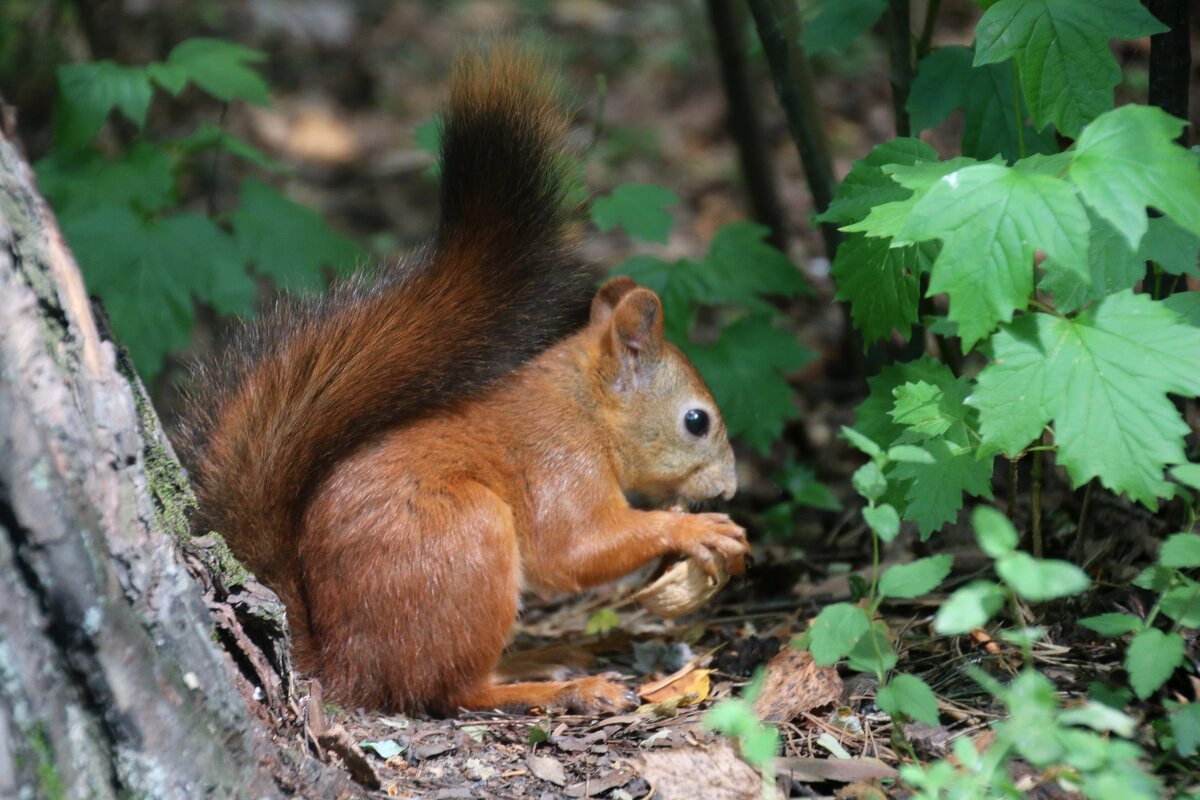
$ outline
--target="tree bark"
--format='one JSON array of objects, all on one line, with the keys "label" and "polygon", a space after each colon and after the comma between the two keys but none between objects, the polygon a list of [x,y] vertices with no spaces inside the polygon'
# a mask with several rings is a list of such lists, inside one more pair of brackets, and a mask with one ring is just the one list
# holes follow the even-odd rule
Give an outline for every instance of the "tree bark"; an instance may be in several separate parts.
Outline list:
[{"label": "tree bark", "polygon": [[[113,344],[101,335],[76,264],[16,145],[0,131],[0,598],[0,797],[212,797],[349,796],[358,791],[343,775],[307,756],[299,705],[288,693],[279,618],[252,580],[212,568],[222,556],[218,543],[191,541],[185,517],[191,493],[138,380]],[[253,628],[254,617],[278,628],[264,633]]]},{"label": "tree bark", "polygon": [[787,231],[782,203],[779,194],[769,146],[766,142],[743,47],[743,30],[740,7],[729,0],[707,0],[708,15],[714,38],[727,106],[727,126],[737,147],[742,174],[755,219],[770,229],[767,241],[781,251],[787,252]]}]

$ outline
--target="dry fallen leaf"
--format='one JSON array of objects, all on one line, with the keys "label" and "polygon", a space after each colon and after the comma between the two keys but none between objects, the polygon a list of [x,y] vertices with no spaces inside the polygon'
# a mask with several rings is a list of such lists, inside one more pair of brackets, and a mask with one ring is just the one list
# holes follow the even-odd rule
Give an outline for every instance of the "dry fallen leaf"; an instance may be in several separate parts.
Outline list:
[{"label": "dry fallen leaf", "polygon": [[655,790],[656,796],[664,800],[694,800],[699,797],[708,800],[755,800],[763,795],[762,781],[758,773],[738,757],[729,743],[723,740],[710,747],[686,747],[666,749],[647,753],[639,761],[639,771]]},{"label": "dry fallen leaf", "polygon": [[638,696],[650,703],[660,703],[681,698],[677,701],[676,706],[694,705],[708,698],[711,687],[710,676],[713,670],[707,669],[692,669],[682,675],[671,676],[668,682],[658,681],[645,685],[639,689]]},{"label": "dry fallen leaf", "polygon": [[809,653],[789,646],[784,648],[769,661],[767,668],[767,677],[762,692],[754,706],[755,712],[765,721],[786,722],[814,709],[839,702],[844,687],[835,666],[817,666]]},{"label": "dry fallen leaf", "polygon": [[848,783],[875,779],[896,778],[898,774],[894,768],[875,758],[851,758],[847,759],[831,758],[809,758],[785,757],[776,759],[775,763],[778,774],[789,774],[795,781],[806,782],[834,781]]},{"label": "dry fallen leaf", "polygon": [[564,786],[566,782],[565,772],[562,763],[556,759],[548,756],[530,755],[527,760],[530,771],[535,777],[559,786]]},{"label": "dry fallen leaf", "polygon": [[563,793],[568,797],[577,798],[598,796],[618,787],[624,786],[630,782],[634,777],[633,773],[620,769],[616,769],[596,778],[577,783],[565,788]]}]

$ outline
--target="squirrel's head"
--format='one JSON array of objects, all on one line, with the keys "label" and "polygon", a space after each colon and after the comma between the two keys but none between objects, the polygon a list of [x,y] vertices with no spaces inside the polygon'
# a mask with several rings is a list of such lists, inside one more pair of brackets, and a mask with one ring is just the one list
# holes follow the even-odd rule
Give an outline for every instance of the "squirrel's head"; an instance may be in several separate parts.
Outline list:
[{"label": "squirrel's head", "polygon": [[731,498],[737,490],[734,457],[719,409],[698,372],[680,350],[664,339],[662,303],[652,290],[638,286],[626,276],[609,280],[597,293],[592,303],[589,330],[597,338],[596,383],[604,394],[605,423],[616,453],[622,488],[656,499],[689,504],[717,497]]}]

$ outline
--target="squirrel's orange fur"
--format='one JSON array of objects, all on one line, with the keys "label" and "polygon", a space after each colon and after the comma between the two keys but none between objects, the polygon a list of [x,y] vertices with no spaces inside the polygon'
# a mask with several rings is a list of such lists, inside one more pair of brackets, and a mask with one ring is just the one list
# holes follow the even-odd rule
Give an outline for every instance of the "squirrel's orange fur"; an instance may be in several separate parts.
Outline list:
[{"label": "squirrel's orange fur", "polygon": [[[288,608],[298,667],[319,677],[329,696],[345,703],[403,711],[549,706],[595,711],[619,709],[631,699],[623,687],[602,678],[501,685],[491,679],[526,585],[576,590],[613,579],[668,553],[684,553],[711,566],[715,556],[737,561],[746,548],[743,530],[723,515],[633,510],[625,492],[686,503],[734,493],[733,457],[719,414],[704,384],[686,358],[663,338],[661,301],[624,277],[609,281],[586,306],[590,274],[571,253],[572,227],[565,199],[561,141],[566,124],[540,61],[503,46],[488,56],[461,57],[454,76],[442,137],[442,216],[435,240],[421,257],[340,287],[315,306],[289,301],[244,332],[225,357],[197,374],[184,439],[201,505],[197,526],[222,532],[248,567],[278,592]],[[683,422],[689,409],[708,415],[705,432]]]}]

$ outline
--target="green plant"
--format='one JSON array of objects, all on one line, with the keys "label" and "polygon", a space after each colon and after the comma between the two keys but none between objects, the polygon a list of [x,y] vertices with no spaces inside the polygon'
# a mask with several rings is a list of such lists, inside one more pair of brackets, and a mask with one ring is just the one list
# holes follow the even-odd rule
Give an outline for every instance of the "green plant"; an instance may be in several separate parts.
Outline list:
[{"label": "green plant", "polygon": [[[253,66],[266,58],[261,52],[215,39],[194,38],[181,42],[164,61],[141,66],[120,66],[108,60],[59,66],[54,150],[35,165],[41,189],[53,205],[70,246],[79,260],[90,290],[101,296],[116,332],[144,379],[152,381],[167,353],[186,345],[195,322],[194,301],[205,303],[221,314],[250,315],[257,292],[256,276],[267,276],[279,284],[307,290],[322,284],[322,266],[352,266],[359,251],[351,240],[331,230],[317,213],[290,200],[259,178],[247,177],[241,181],[239,206],[221,215],[186,211],[204,174],[213,172],[217,153],[225,153],[269,172],[284,173],[286,168],[220,127],[207,122],[180,140],[156,136],[147,121],[151,103],[163,91],[178,97],[189,84],[225,105],[237,101],[267,105],[270,91]],[[116,116],[111,131],[105,136],[105,124]]]},{"label": "green plant", "polygon": [[911,599],[932,591],[946,578],[952,567],[952,555],[943,555],[920,559],[879,572],[880,543],[891,542],[900,532],[900,518],[894,506],[886,501],[890,486],[886,473],[892,465],[927,466],[934,462],[934,456],[921,447],[909,444],[895,445],[886,451],[864,435],[850,428],[843,428],[843,436],[869,457],[869,461],[855,472],[851,483],[867,503],[862,515],[872,532],[873,558],[871,578],[860,604],[841,602],[826,606],[814,620],[810,628],[794,645],[807,648],[818,665],[834,664],[845,658],[851,670],[874,673],[878,682],[877,704],[890,715],[907,717],[932,725],[938,724],[936,696],[931,688],[918,676],[893,672],[899,660],[893,648],[887,626],[877,619],[879,607],[889,599]]},{"label": "green plant", "polygon": [[[1092,700],[1066,709],[1060,705],[1051,682],[1033,668],[1032,645],[1042,632],[1033,628],[1007,633],[1006,638],[1019,644],[1024,650],[1026,667],[1008,687],[974,667],[971,676],[1006,705],[1007,718],[993,726],[995,737],[982,753],[966,738],[959,739],[954,749],[957,765],[945,760],[925,766],[913,765],[902,767],[902,776],[921,798],[953,797],[958,798],[1021,797],[1005,768],[1014,755],[1043,770],[1053,770],[1060,782],[1090,798],[1153,798],[1161,796],[1162,786],[1141,767],[1145,755],[1132,739],[1137,721],[1116,708]],[[957,590],[943,605],[935,618],[934,629],[943,634],[963,633],[986,624],[1004,605],[1013,608],[1013,619],[1021,619],[1016,603],[1044,601],[1080,593],[1091,583],[1078,567],[1063,561],[1035,559],[1017,550],[1017,533],[1008,520],[993,508],[977,507],[971,516],[980,549],[993,559],[1000,582],[975,581]],[[1092,619],[1100,627],[1108,629],[1129,625],[1129,621],[1113,619],[1117,614]]]},{"label": "green plant", "polygon": [[[1195,525],[1200,466],[1188,462],[1187,427],[1170,396],[1200,396],[1200,293],[1186,291],[1185,276],[1200,277],[1200,159],[1175,141],[1186,123],[1148,105],[1113,106],[1113,88],[1122,78],[1108,40],[1135,38],[1166,30],[1137,0],[980,0],[984,10],[971,46],[930,47],[939,2],[930,3],[915,51],[919,64],[902,108],[914,133],[938,125],[958,109],[964,117],[959,153],[948,159],[917,138],[896,137],[856,162],[820,221],[837,224],[847,236],[831,266],[836,287],[865,343],[933,334],[937,353],[886,367],[872,379],[847,438],[872,459],[854,476],[876,544],[910,520],[925,539],[958,516],[967,496],[990,499],[997,456],[1007,459],[1016,482],[1016,462],[1031,455],[1034,489],[1051,455],[1077,488],[1093,482],[1153,509],[1174,496],[1192,503],[1189,528]],[[982,756],[964,742],[956,751],[959,763],[907,768],[904,778],[926,796],[993,796],[986,787],[1013,753],[1040,767],[1055,763],[1088,797],[1156,796],[1157,784],[1129,765],[1142,756],[1134,743],[1097,736],[1105,727],[1058,708],[1046,679],[1031,671],[1036,628],[1005,633],[1025,651],[1027,671],[1008,688],[987,684],[1008,706],[1012,721],[997,727],[997,740]],[[1196,582],[1180,570],[1192,568],[1196,534],[1183,532],[1169,539],[1159,562],[1136,581],[1159,597],[1146,619],[1126,613],[1103,614],[1083,622],[1106,636],[1132,635],[1125,661],[1136,695],[1145,699],[1156,693],[1184,659],[1180,629],[1196,625]],[[1020,553],[1014,528],[999,512],[980,509],[973,517],[980,546],[994,559],[999,581],[975,580],[948,597],[934,621],[938,633],[961,633],[984,624],[1005,606],[1046,600],[1082,591],[1089,579],[1074,565]],[[886,638],[870,634],[883,592],[874,578],[858,606],[836,604],[819,616],[804,640],[820,662],[845,657],[855,669],[870,665],[881,675],[881,704],[911,715],[920,705],[885,694]],[[879,19],[884,2],[818,3],[810,27],[827,26],[823,39],[853,39]],[[1194,704],[1175,704],[1152,725],[1180,757],[1192,754],[1200,737],[1200,713]],[[1027,744],[1022,722],[1049,741],[1075,742],[1074,750]],[[1033,550],[1040,555],[1038,491],[1033,492]],[[908,47],[912,32],[892,18],[884,26]],[[896,458],[898,447],[919,447],[926,460]],[[1120,723],[1120,735],[1131,736],[1133,723]],[[874,640],[861,663],[863,640]]]},{"label": "green plant", "polygon": [[[1135,579],[1134,584],[1158,595],[1145,619],[1130,613],[1108,613],[1081,619],[1078,623],[1106,637],[1116,637],[1133,634],[1127,648],[1124,664],[1132,689],[1138,698],[1147,698],[1160,688],[1184,662],[1185,643],[1180,628],[1200,629],[1200,583],[1185,575],[1182,570],[1200,567],[1200,535],[1192,533],[1176,533],[1164,542],[1156,564],[1146,569]],[[1196,752],[1197,738],[1195,731],[1200,730],[1200,703],[1178,707],[1171,716],[1179,755],[1188,756]],[[1170,630],[1164,631],[1154,626],[1161,614],[1172,622]]]},{"label": "green plant", "polygon": [[[1196,157],[1173,141],[1185,124],[1150,106],[1111,107],[1111,89],[1120,77],[1106,40],[1160,31],[1162,27],[1134,0],[1106,0],[1104,15],[1082,0],[1004,0],[990,5],[978,24],[976,47],[935,49],[921,62],[909,101],[914,127],[932,126],[958,105],[967,109],[962,156],[942,161],[925,142],[900,138],[879,146],[855,165],[823,218],[849,234],[832,267],[838,290],[867,342],[928,322],[950,353],[956,336],[964,351],[979,350],[990,362],[972,379],[930,358],[889,368],[871,382],[871,395],[859,409],[856,428],[883,445],[918,441],[937,461],[924,467],[894,466],[887,477],[898,485],[894,502],[902,518],[914,521],[926,535],[955,517],[965,494],[989,497],[992,457],[1020,458],[1031,451],[1052,450],[1077,486],[1097,477],[1102,485],[1152,507],[1177,491],[1164,472],[1186,461],[1182,438],[1188,430],[1166,394],[1200,395],[1200,332],[1194,324],[1196,298],[1185,293],[1164,299],[1134,291],[1151,261],[1155,284],[1175,283],[1182,274],[1200,275],[1195,260],[1200,247],[1200,170]],[[947,297],[947,317],[923,319],[923,295]],[[1078,138],[1068,150],[1054,154],[1054,131]],[[1065,23],[1072,34],[1050,39],[1047,31]]]},{"label": "green plant", "polygon": [[1009,760],[1018,755],[1034,766],[1053,773],[1060,786],[1098,800],[1151,800],[1162,796],[1162,785],[1141,767],[1142,751],[1132,740],[1137,722],[1126,714],[1094,701],[1064,709],[1059,703],[1052,683],[1042,674],[1028,668],[1006,687],[978,669],[972,675],[1004,704],[1008,716],[992,727],[995,737],[981,753],[968,737],[957,738],[953,747],[955,761],[943,760],[926,765],[910,764],[900,767],[901,776],[920,800],[1025,797],[1006,770]]}]

